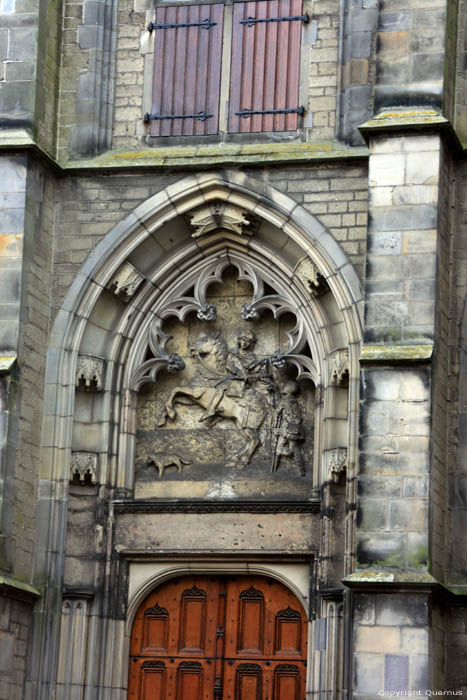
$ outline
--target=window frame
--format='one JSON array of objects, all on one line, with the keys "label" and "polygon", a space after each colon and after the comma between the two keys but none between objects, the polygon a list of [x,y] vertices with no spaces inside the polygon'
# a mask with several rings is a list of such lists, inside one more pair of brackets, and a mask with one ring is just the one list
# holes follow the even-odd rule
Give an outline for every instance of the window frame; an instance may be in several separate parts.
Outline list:
[{"label": "window frame", "polygon": [[224,4],[222,47],[222,59],[219,98],[218,133],[206,135],[154,136],[150,135],[150,124],[146,126],[144,140],[149,145],[161,146],[192,145],[208,145],[216,143],[235,144],[245,143],[298,142],[306,140],[307,131],[312,127],[312,115],[309,109],[310,98],[309,94],[310,86],[309,68],[314,26],[312,18],[312,0],[303,0],[302,13],[308,13],[310,20],[307,24],[302,22],[301,32],[299,82],[299,104],[305,107],[305,113],[298,118],[298,129],[287,131],[230,132],[228,128],[232,46],[234,5],[256,0],[155,0],[153,8],[146,12],[146,25],[142,39],[141,51],[144,55],[143,115],[152,111],[152,100],[154,71],[155,31],[149,32],[147,28],[150,22],[154,22],[158,7],[206,5]]}]

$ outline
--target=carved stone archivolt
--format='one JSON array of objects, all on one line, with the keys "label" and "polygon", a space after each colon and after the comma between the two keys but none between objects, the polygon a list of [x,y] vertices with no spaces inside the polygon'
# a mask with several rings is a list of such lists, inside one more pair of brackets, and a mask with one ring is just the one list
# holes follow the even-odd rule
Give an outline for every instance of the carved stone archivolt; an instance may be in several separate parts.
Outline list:
[{"label": "carved stone archivolt", "polygon": [[103,389],[104,377],[104,360],[98,357],[89,355],[79,355],[77,360],[76,381],[76,388],[80,389],[100,391]]},{"label": "carved stone archivolt", "polygon": [[250,222],[246,212],[239,207],[226,202],[219,201],[205,205],[195,210],[190,220],[190,225],[193,231],[192,237],[197,238],[217,230],[222,229],[240,235],[244,234],[251,235],[251,233],[248,229]]},{"label": "carved stone archivolt", "polygon": [[94,485],[97,483],[98,463],[98,454],[91,452],[83,452],[72,452],[70,476],[70,482],[75,483]]},{"label": "carved stone archivolt", "polygon": [[145,278],[131,263],[125,262],[111,279],[108,286],[115,294],[124,300],[127,300],[133,296]]}]

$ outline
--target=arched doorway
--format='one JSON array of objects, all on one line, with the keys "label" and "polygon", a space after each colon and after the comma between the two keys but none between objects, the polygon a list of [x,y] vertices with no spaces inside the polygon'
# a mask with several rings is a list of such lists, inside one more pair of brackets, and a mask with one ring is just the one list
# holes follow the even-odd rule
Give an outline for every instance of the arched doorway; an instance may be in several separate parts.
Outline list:
[{"label": "arched doorway", "polygon": [[258,575],[220,576],[201,575],[181,577],[167,582],[152,591],[139,607],[134,620],[131,636],[128,696],[130,700],[301,700],[305,697],[307,636],[307,617],[297,597],[279,581]]}]

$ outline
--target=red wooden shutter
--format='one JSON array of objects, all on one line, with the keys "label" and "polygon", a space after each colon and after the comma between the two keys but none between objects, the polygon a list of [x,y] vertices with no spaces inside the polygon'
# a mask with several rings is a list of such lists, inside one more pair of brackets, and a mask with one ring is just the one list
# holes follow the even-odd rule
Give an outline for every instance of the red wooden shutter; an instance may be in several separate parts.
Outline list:
[{"label": "red wooden shutter", "polygon": [[299,87],[300,52],[302,20],[288,20],[254,23],[250,26],[240,21],[249,19],[285,18],[302,15],[302,0],[261,0],[257,2],[236,3],[234,7],[229,118],[229,133],[296,130],[298,123],[298,113],[280,114],[255,114],[245,118],[237,114],[244,110],[258,111],[282,109],[298,109]]},{"label": "red wooden shutter", "polygon": [[[155,40],[153,91],[151,122],[151,136],[171,136],[216,134],[218,130],[223,18],[223,4],[186,6],[158,7],[156,13],[156,21],[153,29]],[[203,23],[209,26],[165,27],[162,25],[177,25]],[[211,115],[204,120],[186,116],[200,114]],[[178,115],[183,118],[156,119],[153,117],[172,117]]]}]

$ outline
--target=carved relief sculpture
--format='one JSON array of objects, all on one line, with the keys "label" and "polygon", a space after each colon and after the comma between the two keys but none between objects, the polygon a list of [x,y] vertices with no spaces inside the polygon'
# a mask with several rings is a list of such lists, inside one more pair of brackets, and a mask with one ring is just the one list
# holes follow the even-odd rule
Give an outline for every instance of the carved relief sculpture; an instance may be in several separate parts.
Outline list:
[{"label": "carved relief sculpture", "polygon": [[[146,359],[135,372],[133,384],[141,390],[136,462],[138,478],[143,485],[151,483],[156,468],[159,479],[174,481],[189,480],[192,485],[190,493],[214,493],[213,488],[231,496],[238,492],[249,493],[246,478],[254,477],[258,489],[262,489],[265,478],[276,480],[285,493],[302,496],[299,480],[312,477],[314,386],[315,369],[305,332],[305,326],[294,305],[281,293],[264,294],[264,282],[251,267],[236,265],[237,272],[230,271],[224,286],[223,272],[229,262],[204,270],[193,285],[187,280],[188,293],[170,300],[158,311],[149,327]],[[169,497],[180,492],[171,487],[156,493],[165,493]],[[298,480],[293,488],[288,485],[289,479]],[[215,285],[215,293],[209,292],[210,285]],[[147,384],[156,382],[153,390]],[[183,497],[188,491],[179,490]],[[234,486],[242,478],[240,487]]]},{"label": "carved relief sculpture", "polygon": [[76,382],[76,388],[83,388],[87,390],[92,390],[101,391],[103,387],[104,359],[98,357],[87,355],[79,355],[77,361]]},{"label": "carved relief sculpture", "polygon": [[339,481],[340,475],[347,469],[347,448],[340,447],[329,450],[326,452],[327,474],[328,479],[336,483]]},{"label": "carved relief sculpture", "polygon": [[74,483],[87,484],[95,485],[97,482],[97,472],[98,456],[96,453],[88,452],[73,452],[72,456],[70,476],[70,481]]},{"label": "carved relief sculpture", "polygon": [[114,294],[126,300],[132,297],[144,279],[144,277],[130,262],[125,262],[118,270],[116,274],[110,279],[109,288],[114,290]]},{"label": "carved relief sculpture", "polygon": [[331,364],[330,379],[330,384],[341,385],[345,377],[349,375],[349,352],[347,348],[343,349],[340,349],[333,352],[330,357]]},{"label": "carved relief sculpture", "polygon": [[216,203],[203,206],[196,210],[191,218],[190,223],[193,230],[192,237],[196,238],[221,228],[240,235],[245,232],[244,228],[250,224],[249,220],[245,218],[246,214],[243,210],[236,206],[225,202],[216,202]]}]

